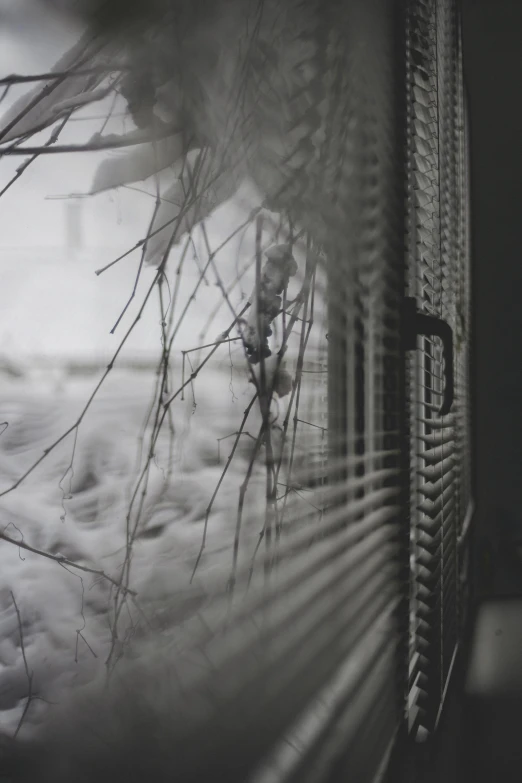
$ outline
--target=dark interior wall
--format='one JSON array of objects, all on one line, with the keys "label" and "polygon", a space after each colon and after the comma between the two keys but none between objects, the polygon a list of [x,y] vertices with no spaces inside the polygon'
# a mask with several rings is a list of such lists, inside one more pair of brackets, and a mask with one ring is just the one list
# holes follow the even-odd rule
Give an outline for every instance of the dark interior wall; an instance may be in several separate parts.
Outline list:
[{"label": "dark interior wall", "polygon": [[513,535],[518,530],[522,538],[522,97],[522,0],[463,0],[465,69],[470,102],[475,318],[475,369],[474,382],[475,406],[477,532],[498,541],[503,508],[513,522]]}]

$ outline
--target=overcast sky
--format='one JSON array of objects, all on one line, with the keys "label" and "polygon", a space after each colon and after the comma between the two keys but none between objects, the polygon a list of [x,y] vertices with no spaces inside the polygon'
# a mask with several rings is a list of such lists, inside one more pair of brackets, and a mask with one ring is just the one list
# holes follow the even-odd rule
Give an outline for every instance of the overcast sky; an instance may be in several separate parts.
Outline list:
[{"label": "overcast sky", "polygon": [[[131,292],[139,257],[137,252],[99,278],[93,272],[145,236],[154,203],[149,196],[124,188],[79,200],[60,200],[55,197],[89,190],[97,164],[112,152],[40,156],[0,200],[0,283],[3,299],[0,315],[0,354],[29,361],[31,356],[42,355],[49,358],[57,354],[76,358],[87,355],[108,359],[117,344],[117,338],[109,332]],[[0,0],[0,75],[48,71],[63,53],[76,41],[81,32],[48,12],[35,0]],[[202,286],[179,335],[180,350],[195,345],[201,328],[220,296],[210,275],[209,284]],[[68,123],[59,141],[80,143],[99,130],[111,99],[82,109],[79,116],[97,118]],[[155,298],[129,346],[131,352],[157,352],[159,345],[159,315]],[[226,207],[207,223],[212,243],[222,242],[243,216]],[[219,257],[224,280],[231,280],[237,270],[240,236]],[[152,279],[154,270],[146,269],[134,304],[118,333],[122,336]],[[24,158],[0,158],[0,188],[6,184]],[[197,266],[192,260],[186,267],[180,300],[190,296],[198,276]],[[210,333],[212,339],[230,323],[230,313],[225,306]],[[11,90],[0,107],[0,128],[2,113],[29,87],[25,86]],[[125,128],[123,118],[116,117],[106,131],[121,133]],[[71,231],[67,232],[67,215],[71,207],[76,220]],[[174,250],[169,267],[174,268],[180,251]],[[153,192],[154,184],[137,184]],[[48,131],[38,137],[45,141]]]},{"label": "overcast sky", "polygon": [[[67,213],[67,202],[51,200],[47,197],[73,193],[84,192],[89,188],[96,165],[109,153],[79,154],[41,157],[30,166],[19,181],[2,199],[0,213],[0,233],[2,246],[60,246],[65,240],[65,220]],[[49,70],[63,53],[77,40],[80,31],[33,0],[0,0],[0,74],[35,73]],[[90,247],[110,246],[119,247],[140,232],[147,222],[148,199],[134,192],[120,189],[117,193],[105,193],[84,201],[81,206],[81,233],[83,242]],[[60,137],[61,142],[85,140],[100,129],[102,119],[84,120],[70,122]],[[22,159],[14,157],[0,160],[0,181],[4,184],[14,173]],[[79,115],[85,117],[102,117],[108,108],[112,99],[86,107]],[[16,98],[31,88],[26,85],[11,89],[0,108],[0,117]],[[123,120],[119,118],[108,129],[120,133],[123,129]],[[48,131],[39,138],[47,139]]]}]

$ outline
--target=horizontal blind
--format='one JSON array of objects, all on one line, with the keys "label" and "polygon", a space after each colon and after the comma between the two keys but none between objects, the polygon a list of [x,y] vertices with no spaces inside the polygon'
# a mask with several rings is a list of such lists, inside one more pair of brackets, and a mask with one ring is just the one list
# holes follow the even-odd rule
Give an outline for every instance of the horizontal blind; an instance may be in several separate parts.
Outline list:
[{"label": "horizontal blind", "polygon": [[[440,625],[441,608],[438,584],[441,541],[439,525],[427,515],[420,513],[418,506],[423,502],[426,479],[437,477],[428,457],[423,458],[426,413],[430,416],[435,406],[431,401],[433,387],[438,391],[437,384],[430,373],[433,358],[430,344],[423,338],[418,338],[418,350],[408,358],[412,401],[411,411],[412,455],[411,477],[412,483],[412,591],[410,627],[409,725],[414,734],[424,729],[433,709],[429,703],[430,694],[436,686],[437,665],[440,654],[437,643],[437,629]],[[410,207],[409,236],[409,291],[417,300],[417,306],[429,307],[430,301],[437,301],[437,259],[439,240],[439,170],[436,37],[435,32],[436,21],[434,3],[410,3],[408,23],[408,56],[411,106],[409,135],[410,153],[409,199]],[[420,453],[419,465],[413,455]]]},{"label": "horizontal blind", "polygon": [[467,511],[469,464],[470,459],[466,399],[468,392],[467,357],[467,335],[458,341],[460,308],[465,307],[468,294],[469,266],[462,252],[462,238],[467,218],[462,202],[466,191],[462,181],[463,152],[459,128],[459,87],[462,63],[459,59],[459,30],[456,6],[452,0],[420,1],[411,4],[409,28],[410,80],[412,95],[411,130],[410,293],[416,297],[418,309],[451,325],[455,342],[455,399],[450,414],[442,417],[438,414],[445,385],[443,347],[436,338],[419,337],[417,350],[411,358],[410,381],[412,400],[412,476],[415,483],[412,498],[412,585],[409,712],[410,728],[416,738],[422,741],[434,729],[459,640],[459,598],[458,534]]},{"label": "horizontal blind", "polygon": [[[456,71],[457,63],[457,31],[456,10],[453,2],[441,2],[437,9],[438,61],[440,185],[441,232],[441,317],[450,324],[455,335],[457,312],[457,283],[460,275],[458,249],[458,142],[456,134],[456,115],[457,93]],[[469,459],[468,455],[460,452],[458,440],[458,427],[459,413],[458,404],[453,410],[453,418],[451,422],[451,444],[454,455],[452,480],[444,479],[442,488],[444,512],[442,522],[442,687],[440,703],[444,696],[444,689],[450,673],[458,639],[458,600],[457,534],[463,514],[460,505],[460,473],[463,460]]]}]

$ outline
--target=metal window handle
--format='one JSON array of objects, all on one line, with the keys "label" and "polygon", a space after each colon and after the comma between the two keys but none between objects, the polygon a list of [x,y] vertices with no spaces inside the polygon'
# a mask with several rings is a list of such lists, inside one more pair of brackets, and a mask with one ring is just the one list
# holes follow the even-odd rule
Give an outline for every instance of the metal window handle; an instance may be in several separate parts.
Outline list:
[{"label": "metal window handle", "polygon": [[417,303],[415,297],[406,297],[404,301],[403,324],[403,337],[405,350],[415,350],[417,346],[417,335],[440,337],[443,345],[444,373],[445,381],[442,406],[439,411],[440,416],[446,415],[450,412],[454,399],[454,366],[453,331],[449,324],[441,318],[425,314],[417,310]]}]

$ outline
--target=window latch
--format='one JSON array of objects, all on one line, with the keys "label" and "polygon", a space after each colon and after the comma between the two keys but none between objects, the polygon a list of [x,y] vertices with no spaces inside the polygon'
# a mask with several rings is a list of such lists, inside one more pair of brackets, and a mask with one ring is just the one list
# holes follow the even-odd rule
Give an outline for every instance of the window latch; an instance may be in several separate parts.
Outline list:
[{"label": "window latch", "polygon": [[443,347],[444,373],[444,383],[443,402],[439,412],[440,416],[446,415],[450,412],[454,399],[454,365],[453,332],[449,324],[441,318],[420,312],[417,308],[417,300],[413,297],[406,297],[404,301],[403,322],[403,344],[405,350],[417,350],[417,335],[437,337],[441,339]]}]

